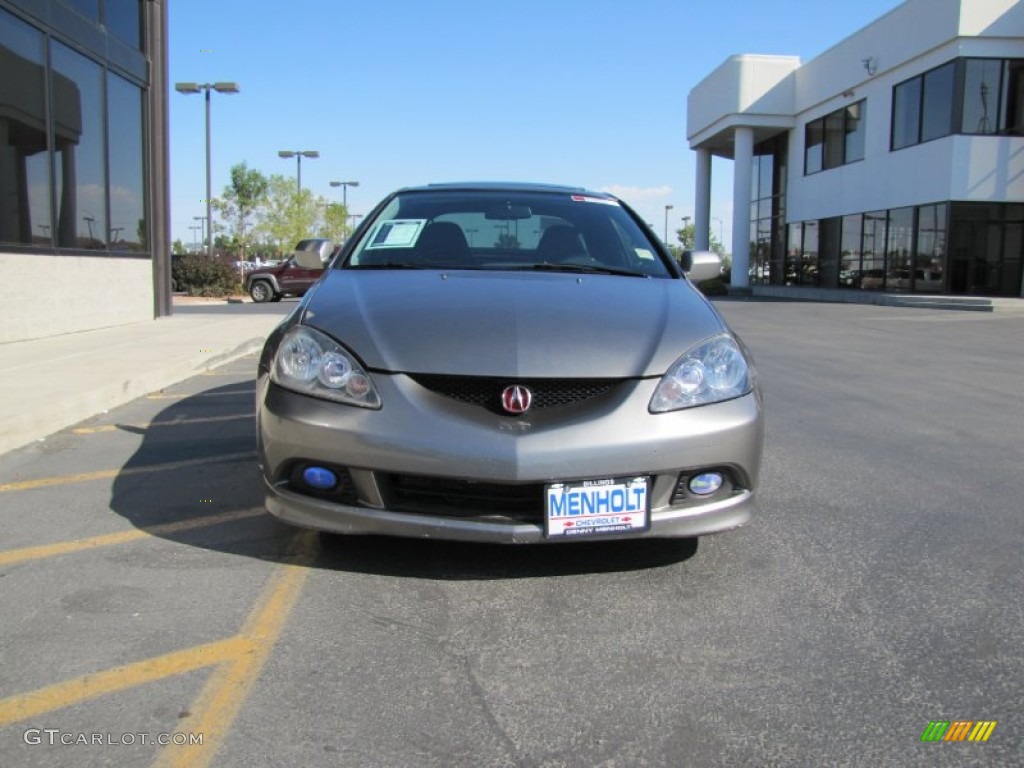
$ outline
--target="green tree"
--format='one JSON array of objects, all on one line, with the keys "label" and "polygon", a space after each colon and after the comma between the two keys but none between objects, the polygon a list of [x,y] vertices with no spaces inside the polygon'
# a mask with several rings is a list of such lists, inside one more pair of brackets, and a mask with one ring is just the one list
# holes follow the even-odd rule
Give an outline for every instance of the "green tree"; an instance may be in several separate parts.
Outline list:
[{"label": "green tree", "polygon": [[253,226],[254,219],[265,204],[269,188],[269,181],[260,171],[248,168],[245,162],[233,165],[230,171],[231,181],[225,189],[221,198],[212,201],[212,206],[227,224],[226,230],[240,249],[243,259],[247,249],[251,248],[254,241]]},{"label": "green tree", "polygon": [[187,249],[180,239],[175,239],[172,245],[172,253],[176,255],[182,255],[187,253]]},{"label": "green tree", "polygon": [[348,209],[342,204],[328,202],[322,198],[323,203],[322,208],[323,212],[322,223],[319,230],[321,237],[330,239],[337,243],[342,242],[347,236],[349,232],[348,223]]},{"label": "green tree", "polygon": [[298,241],[312,236],[317,231],[320,218],[317,201],[308,189],[297,191],[294,179],[275,174],[268,177],[268,187],[265,201],[260,211],[260,220],[254,231],[254,235],[278,250],[284,252],[290,252]]},{"label": "green tree", "polygon": [[[693,250],[695,241],[695,224],[689,223],[685,226],[676,230],[677,238],[681,246],[680,251]],[[709,231],[709,250],[719,254],[719,256],[724,256],[724,248],[715,236],[713,231]]]}]

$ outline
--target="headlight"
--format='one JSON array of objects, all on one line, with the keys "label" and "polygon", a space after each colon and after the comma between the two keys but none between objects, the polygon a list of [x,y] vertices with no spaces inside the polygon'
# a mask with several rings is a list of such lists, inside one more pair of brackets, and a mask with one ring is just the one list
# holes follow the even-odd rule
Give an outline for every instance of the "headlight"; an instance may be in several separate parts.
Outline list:
[{"label": "headlight", "polygon": [[662,378],[652,397],[649,407],[651,413],[665,412],[732,399],[750,392],[752,388],[749,368],[743,353],[735,341],[729,336],[718,336],[701,343],[684,354],[673,364]]},{"label": "headlight", "polygon": [[275,354],[271,372],[271,380],[285,388],[304,394],[357,406],[376,409],[381,408],[381,401],[371,379],[354,358],[337,343],[324,334],[306,326],[296,326],[285,335]]}]

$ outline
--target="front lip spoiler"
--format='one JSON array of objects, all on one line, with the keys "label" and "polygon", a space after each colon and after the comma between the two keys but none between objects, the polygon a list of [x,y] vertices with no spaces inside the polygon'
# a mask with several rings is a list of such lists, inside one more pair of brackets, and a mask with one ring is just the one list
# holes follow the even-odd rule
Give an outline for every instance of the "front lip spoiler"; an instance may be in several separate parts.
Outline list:
[{"label": "front lip spoiler", "polygon": [[680,508],[666,507],[652,511],[650,531],[632,534],[573,537],[565,539],[545,540],[542,526],[524,523],[502,523],[399,512],[327,502],[276,487],[264,480],[266,487],[266,508],[270,513],[284,522],[300,527],[346,535],[378,535],[485,543],[520,544],[538,544],[603,540],[649,538],[690,538],[734,529],[748,522],[757,510],[754,495],[751,491],[743,491],[723,500],[696,507]]}]

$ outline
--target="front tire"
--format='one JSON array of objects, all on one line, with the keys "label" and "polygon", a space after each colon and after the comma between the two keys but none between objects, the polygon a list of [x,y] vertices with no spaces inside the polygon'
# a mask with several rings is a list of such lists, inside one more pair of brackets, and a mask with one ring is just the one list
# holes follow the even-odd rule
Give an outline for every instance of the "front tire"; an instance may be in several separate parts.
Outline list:
[{"label": "front tire", "polygon": [[249,293],[254,302],[259,303],[264,303],[272,300],[274,296],[274,292],[270,283],[264,280],[257,280],[250,285]]}]

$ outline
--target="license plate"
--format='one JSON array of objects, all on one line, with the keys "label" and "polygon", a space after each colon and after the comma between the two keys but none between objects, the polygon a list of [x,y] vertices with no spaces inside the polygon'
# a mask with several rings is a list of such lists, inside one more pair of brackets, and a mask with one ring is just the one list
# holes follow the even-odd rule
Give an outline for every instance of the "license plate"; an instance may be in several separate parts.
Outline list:
[{"label": "license plate", "polygon": [[645,476],[636,477],[599,479],[549,484],[545,486],[545,538],[560,538],[625,534],[645,531],[650,528],[649,496],[650,478]]}]

